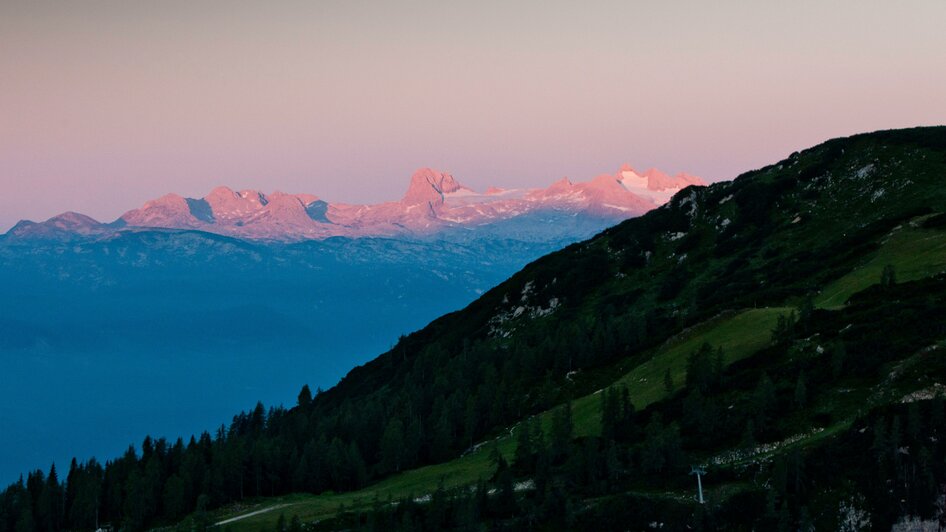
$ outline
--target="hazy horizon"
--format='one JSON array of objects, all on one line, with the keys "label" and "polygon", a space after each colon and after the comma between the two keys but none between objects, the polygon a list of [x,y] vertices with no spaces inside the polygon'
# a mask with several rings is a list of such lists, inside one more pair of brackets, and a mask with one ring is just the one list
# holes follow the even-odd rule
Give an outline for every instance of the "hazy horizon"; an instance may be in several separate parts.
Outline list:
[{"label": "hazy horizon", "polygon": [[827,139],[873,130],[946,123],[945,2],[919,1],[882,5],[851,1],[762,4],[731,1],[715,4],[604,2],[583,5],[554,2],[452,4],[424,1],[377,6],[369,2],[284,2],[274,5],[233,2],[94,3],[6,2],[0,8],[0,117],[0,232],[23,218],[41,220],[71,209],[107,222],[145,201],[170,192],[200,197],[216,186],[313,193],[332,202],[371,203],[400,198],[414,169],[427,166],[449,171],[467,186],[538,187],[565,176],[584,181],[623,164],[696,174],[710,181],[730,178]]}]

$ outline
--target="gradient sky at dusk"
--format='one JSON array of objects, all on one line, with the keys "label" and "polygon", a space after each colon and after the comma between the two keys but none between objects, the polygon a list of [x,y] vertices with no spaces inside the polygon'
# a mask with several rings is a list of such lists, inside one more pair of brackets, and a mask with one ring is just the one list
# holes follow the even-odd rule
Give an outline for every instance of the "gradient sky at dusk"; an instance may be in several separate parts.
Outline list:
[{"label": "gradient sky at dusk", "polygon": [[726,179],[828,138],[877,129],[946,123],[946,1],[673,2],[451,1],[396,2],[334,1],[263,2],[217,1],[10,1],[0,3],[0,232],[22,218],[41,219],[70,209],[107,221],[166,191],[201,197],[215,185],[314,193],[330,201],[373,202],[399,198],[414,168],[430,166],[450,171],[468,186],[544,186],[565,175],[580,181],[618,168],[621,163],[695,173],[711,180]]}]

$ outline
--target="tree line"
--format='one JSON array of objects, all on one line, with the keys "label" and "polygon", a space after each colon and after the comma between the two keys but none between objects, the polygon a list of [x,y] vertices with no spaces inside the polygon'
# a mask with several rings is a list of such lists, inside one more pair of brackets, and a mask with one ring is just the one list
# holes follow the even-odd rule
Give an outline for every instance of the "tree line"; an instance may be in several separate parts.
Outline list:
[{"label": "tree line", "polygon": [[106,523],[133,531],[174,522],[198,510],[210,509],[249,497],[282,495],[291,492],[354,491],[377,479],[422,465],[450,460],[504,426],[562,401],[567,393],[561,385],[567,372],[611,361],[642,341],[644,330],[624,315],[597,320],[587,328],[574,324],[560,329],[542,323],[504,343],[486,338],[451,349],[447,342],[427,342],[412,354],[406,340],[376,362],[371,370],[382,375],[387,385],[367,393],[343,387],[326,393],[303,387],[293,408],[257,406],[234,417],[230,424],[188,439],[145,438],[139,447],[130,446],[122,456],[101,463],[93,459],[72,462],[65,478],[54,469],[33,471],[0,493],[0,532],[87,530]]}]

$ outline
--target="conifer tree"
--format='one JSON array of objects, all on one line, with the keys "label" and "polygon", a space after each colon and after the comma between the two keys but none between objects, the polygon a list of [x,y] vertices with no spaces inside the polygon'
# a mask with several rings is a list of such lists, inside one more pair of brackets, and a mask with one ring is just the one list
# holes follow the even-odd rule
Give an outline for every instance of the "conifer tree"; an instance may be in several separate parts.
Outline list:
[{"label": "conifer tree", "polygon": [[794,391],[794,401],[795,407],[800,409],[805,407],[807,403],[807,388],[805,380],[804,373],[800,372],[796,380],[796,383]]},{"label": "conifer tree", "polygon": [[789,315],[780,314],[777,319],[776,326],[772,332],[772,341],[779,346],[791,342],[795,336],[795,327],[797,319],[794,309]]},{"label": "conifer tree", "polygon": [[714,351],[708,343],[704,343],[699,349],[693,352],[687,357],[686,368],[686,387],[692,389],[697,389],[703,394],[708,394],[713,387],[716,379],[715,375],[713,355]]},{"label": "conifer tree", "polygon": [[757,443],[755,437],[755,430],[753,422],[750,418],[746,423],[740,444],[741,449],[750,450],[756,447]]},{"label": "conifer tree", "polygon": [[888,441],[886,429],[886,422],[884,418],[880,417],[875,422],[873,428],[873,441],[871,449],[875,454],[878,463],[883,464],[886,460],[886,456],[888,445]]},{"label": "conifer tree", "polygon": [[617,390],[610,388],[606,388],[600,393],[601,401],[601,437],[607,440],[615,440],[620,414],[620,400]]},{"label": "conifer tree", "polygon": [[299,516],[294,514],[290,521],[288,529],[289,532],[302,532],[302,526]]},{"label": "conifer tree", "polygon": [[811,323],[814,311],[814,303],[811,296],[807,295],[803,300],[798,311],[798,315],[797,326],[802,332],[806,334],[810,331],[812,324]]},{"label": "conifer tree", "polygon": [[717,348],[713,361],[713,386],[718,390],[723,388],[723,376],[725,369],[725,355],[722,347],[721,346]]},{"label": "conifer tree", "polygon": [[552,418],[552,423],[550,437],[550,448],[553,458],[560,459],[566,455],[572,438],[573,428],[570,403],[565,403],[554,411]]},{"label": "conifer tree", "polygon": [[882,271],[880,280],[880,284],[882,288],[888,289],[896,285],[896,276],[894,267],[891,263],[884,266]]},{"label": "conifer tree", "polygon": [[403,423],[399,418],[395,417],[390,420],[381,437],[380,445],[381,453],[381,459],[379,467],[382,474],[392,472],[400,472],[402,465],[402,456],[404,449],[404,432]]},{"label": "conifer tree", "polygon": [[545,448],[545,433],[542,424],[542,419],[538,416],[532,416],[530,423],[530,436],[532,440],[531,444],[533,451],[537,454],[542,453]]},{"label": "conifer tree", "polygon": [[763,373],[753,394],[751,400],[751,409],[757,430],[764,432],[768,428],[769,414],[774,405],[776,397],[774,385],[766,373]]},{"label": "conifer tree", "polygon": [[831,349],[831,357],[830,361],[832,374],[833,378],[839,378],[843,370],[846,357],[846,351],[844,343],[839,340],[832,344]]},{"label": "conifer tree", "polygon": [[663,438],[665,429],[659,414],[655,414],[644,430],[645,435],[641,450],[641,465],[645,472],[656,473],[663,472],[666,467],[666,458],[663,447],[664,443]]},{"label": "conifer tree", "polygon": [[514,454],[513,464],[516,469],[520,471],[531,471],[534,466],[534,458],[535,452],[532,445],[533,441],[531,433],[531,420],[525,420],[520,423],[515,432],[516,440],[516,448]]},{"label": "conifer tree", "polygon": [[436,462],[441,462],[448,459],[450,456],[452,442],[450,425],[445,411],[441,411],[441,414],[435,418],[431,443],[430,446],[430,455],[432,460]]}]

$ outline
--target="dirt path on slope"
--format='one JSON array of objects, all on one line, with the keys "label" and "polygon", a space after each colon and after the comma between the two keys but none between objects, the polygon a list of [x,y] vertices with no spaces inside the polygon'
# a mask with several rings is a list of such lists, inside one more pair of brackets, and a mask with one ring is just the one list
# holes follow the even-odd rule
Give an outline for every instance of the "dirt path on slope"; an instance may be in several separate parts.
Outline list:
[{"label": "dirt path on slope", "polygon": [[215,523],[214,526],[219,526],[228,524],[248,518],[254,516],[272,511],[286,507],[292,505],[288,503],[278,505],[251,512]]}]

